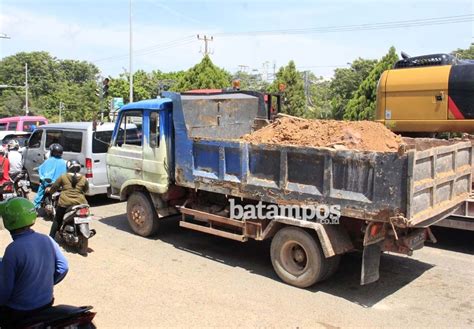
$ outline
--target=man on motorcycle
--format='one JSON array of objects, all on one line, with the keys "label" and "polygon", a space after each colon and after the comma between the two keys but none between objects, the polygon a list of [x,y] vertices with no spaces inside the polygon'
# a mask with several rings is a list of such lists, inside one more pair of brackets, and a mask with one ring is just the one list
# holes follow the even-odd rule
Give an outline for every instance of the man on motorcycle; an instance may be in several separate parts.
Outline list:
[{"label": "man on motorcycle", "polygon": [[53,305],[53,287],[65,277],[68,271],[68,263],[58,246],[50,237],[33,231],[30,227],[35,223],[36,215],[34,205],[26,199],[17,197],[0,203],[0,214],[3,218],[4,227],[10,232],[13,240],[7,247],[0,265],[0,327],[10,328],[19,320],[31,317],[35,314]]},{"label": "man on motorcycle", "polygon": [[39,209],[44,196],[46,186],[44,180],[48,178],[55,182],[61,175],[67,171],[66,166],[66,162],[62,159],[63,147],[59,144],[55,143],[50,145],[50,157],[39,166],[39,171],[40,185],[36,196],[34,200],[34,205],[36,209]]},{"label": "man on motorcycle", "polygon": [[85,196],[89,188],[88,180],[84,176],[79,173],[81,166],[77,160],[69,160],[67,163],[67,173],[60,176],[49,189],[49,193],[53,193],[59,189],[61,192],[58,202],[58,206],[56,210],[56,216],[53,222],[50,233],[50,237],[55,238],[56,233],[62,224],[64,216],[68,207],[76,205],[87,204]]},{"label": "man on motorcycle", "polygon": [[11,179],[14,180],[17,175],[22,171],[23,167],[23,160],[22,155],[19,151],[19,144],[17,140],[10,140],[7,145],[8,145],[8,158],[10,167],[9,170],[9,174]]}]

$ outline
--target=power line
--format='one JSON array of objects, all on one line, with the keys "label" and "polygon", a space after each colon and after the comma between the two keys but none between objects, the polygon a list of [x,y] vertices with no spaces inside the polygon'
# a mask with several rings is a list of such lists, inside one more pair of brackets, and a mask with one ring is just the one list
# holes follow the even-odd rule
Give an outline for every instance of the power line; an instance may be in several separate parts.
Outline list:
[{"label": "power line", "polygon": [[230,36],[247,36],[270,35],[293,34],[307,34],[320,33],[343,32],[363,31],[370,30],[392,29],[412,27],[416,27],[436,25],[451,24],[470,22],[474,21],[474,14],[468,14],[466,15],[449,16],[432,18],[409,20],[395,21],[376,23],[370,23],[353,25],[333,26],[305,28],[290,29],[268,30],[253,31],[233,32],[227,32],[217,33],[214,35],[223,37]]},{"label": "power line", "polygon": [[[195,41],[193,36],[187,36],[182,38],[181,38],[162,43],[139,49],[133,52],[133,55],[138,56],[144,55],[152,53],[156,51],[160,51],[190,43],[189,41]],[[120,55],[116,55],[97,59],[90,62],[95,63],[105,61],[115,60],[119,59],[128,58],[130,54],[124,54]]]}]

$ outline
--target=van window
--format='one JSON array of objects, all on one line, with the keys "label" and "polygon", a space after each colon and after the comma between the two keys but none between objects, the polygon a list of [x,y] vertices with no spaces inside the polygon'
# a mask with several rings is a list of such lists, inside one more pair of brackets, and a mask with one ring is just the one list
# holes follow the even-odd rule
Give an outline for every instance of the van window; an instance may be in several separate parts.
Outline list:
[{"label": "van window", "polygon": [[111,131],[98,131],[93,133],[92,149],[92,153],[107,153],[108,149],[108,146],[111,140],[112,134],[113,131],[109,130]]},{"label": "van window", "polygon": [[51,130],[46,131],[46,138],[45,149],[49,148],[52,143],[57,143],[63,146],[64,152],[68,152],[81,153],[82,147],[82,132],[78,131],[71,131]]},{"label": "van window", "polygon": [[58,130],[47,130],[46,134],[46,138],[45,149],[48,149],[52,143],[58,143],[60,144],[64,147],[65,146],[61,143],[62,133],[62,132]]},{"label": "van window", "polygon": [[0,123],[0,131],[6,131],[7,129],[7,123]]},{"label": "van window", "polygon": [[63,143],[64,151],[67,152],[81,153],[82,149],[82,137],[83,133],[78,131],[63,131]]},{"label": "van window", "polygon": [[36,130],[31,136],[28,142],[28,147],[31,148],[39,148],[41,144],[41,141],[43,130]]},{"label": "van window", "polygon": [[8,128],[8,130],[16,130],[17,128],[17,122],[10,122]]},{"label": "van window", "polygon": [[[118,135],[115,141],[115,145],[122,146],[122,144],[131,145],[142,146],[142,133],[141,129],[142,125],[142,115],[143,115],[141,111],[130,111],[123,115],[121,119],[120,127]],[[124,135],[124,129],[127,132]]]}]

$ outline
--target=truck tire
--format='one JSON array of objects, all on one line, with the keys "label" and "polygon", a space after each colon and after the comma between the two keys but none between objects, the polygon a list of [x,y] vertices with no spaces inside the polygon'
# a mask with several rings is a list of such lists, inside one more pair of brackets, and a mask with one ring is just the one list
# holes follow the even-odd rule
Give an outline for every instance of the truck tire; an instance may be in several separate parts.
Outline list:
[{"label": "truck tire", "polygon": [[341,258],[341,255],[335,255],[335,256],[328,258],[326,258],[327,262],[326,272],[324,273],[319,281],[323,281],[327,279],[333,275],[337,270],[339,267],[340,262]]},{"label": "truck tire", "polygon": [[322,250],[318,241],[306,231],[297,227],[284,227],[276,233],[272,240],[271,247],[271,259],[273,267],[280,279],[291,285],[302,288],[306,288],[311,286],[322,279],[327,272],[327,261],[323,254]]},{"label": "truck tire", "polygon": [[151,200],[150,200],[149,196],[142,192],[137,191],[131,194],[127,201],[127,216],[129,224],[134,232],[139,235],[145,237],[151,236],[157,232],[158,228],[158,218],[155,210]]}]

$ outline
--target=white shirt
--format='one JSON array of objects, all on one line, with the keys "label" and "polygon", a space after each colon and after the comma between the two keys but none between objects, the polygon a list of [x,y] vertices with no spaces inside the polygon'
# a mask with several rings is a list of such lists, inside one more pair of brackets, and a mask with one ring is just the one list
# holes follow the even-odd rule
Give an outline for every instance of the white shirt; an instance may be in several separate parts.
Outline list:
[{"label": "white shirt", "polygon": [[23,167],[22,154],[17,151],[9,151],[8,153],[8,157],[10,165],[10,168],[9,173],[11,174],[16,173],[21,171]]}]

